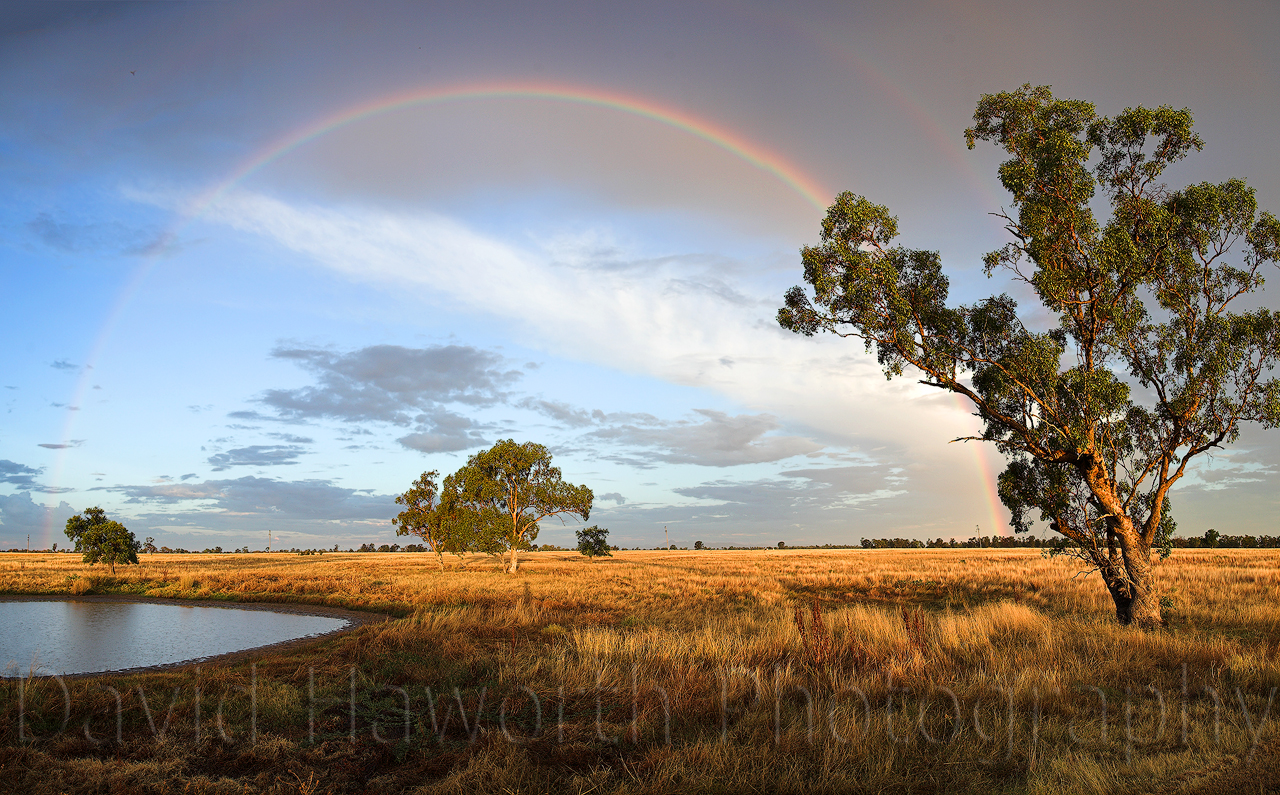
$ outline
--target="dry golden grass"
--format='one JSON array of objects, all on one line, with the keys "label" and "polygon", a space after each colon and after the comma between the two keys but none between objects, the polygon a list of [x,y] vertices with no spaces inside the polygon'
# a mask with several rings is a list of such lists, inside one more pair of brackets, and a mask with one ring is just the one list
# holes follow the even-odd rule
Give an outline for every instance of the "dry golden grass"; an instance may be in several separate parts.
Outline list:
[{"label": "dry golden grass", "polygon": [[[1269,550],[1180,550],[1157,568],[1161,588],[1171,601],[1169,627],[1149,633],[1118,626],[1099,580],[1028,550],[625,552],[592,563],[573,553],[530,553],[515,577],[477,556],[442,573],[426,554],[152,555],[112,576],[69,555],[0,555],[0,593],[125,594],[162,598],[313,603],[386,612],[397,618],[304,649],[171,672],[69,681],[73,714],[61,732],[62,690],[47,678],[22,684],[33,742],[18,738],[18,684],[11,680],[0,721],[0,765],[27,791],[284,792],[633,792],[718,791],[944,792],[1274,791],[1280,744],[1267,703],[1280,683],[1280,552]],[[122,693],[122,742],[112,739],[114,697],[104,684]],[[248,688],[255,693],[257,735],[250,741]],[[218,736],[217,701],[224,700],[229,739]],[[170,732],[153,731],[173,703]],[[541,731],[530,740],[536,708],[541,710]]]}]

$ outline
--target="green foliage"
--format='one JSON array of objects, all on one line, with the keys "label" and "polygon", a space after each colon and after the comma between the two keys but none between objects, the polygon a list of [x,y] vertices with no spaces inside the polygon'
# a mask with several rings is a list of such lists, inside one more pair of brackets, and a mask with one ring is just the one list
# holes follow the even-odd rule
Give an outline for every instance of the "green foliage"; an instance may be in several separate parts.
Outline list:
[{"label": "green foliage", "polygon": [[100,562],[108,565],[114,575],[116,564],[138,564],[138,554],[140,546],[134,535],[123,525],[113,520],[108,520],[103,510],[97,506],[87,509],[80,515],[73,516],[67,520],[65,533],[74,544],[75,551],[82,553],[82,560],[92,565]]},{"label": "green foliage", "polygon": [[406,492],[396,497],[395,502],[406,507],[392,521],[398,535],[416,535],[422,538],[432,550],[438,552],[435,532],[438,519],[436,515],[438,488],[436,482],[439,472],[432,470],[421,475]]},{"label": "green foliage", "polygon": [[577,550],[583,555],[589,558],[597,556],[612,556],[607,540],[608,530],[594,525],[593,526],[578,530],[575,533],[578,543]]},{"label": "green foliage", "polygon": [[406,508],[392,520],[398,535],[415,535],[421,538],[434,554],[443,570],[443,552],[450,552],[458,555],[477,550],[483,546],[475,541],[476,524],[474,515],[461,500],[457,474],[448,476],[439,487],[436,482],[439,472],[432,470],[421,475],[406,492],[396,497],[396,502]]},{"label": "green foliage", "polygon": [[[1037,518],[1076,544],[1070,548],[1101,571],[1118,602],[1140,598],[1149,576],[1145,561],[1153,546],[1166,555],[1173,529],[1168,493],[1195,457],[1236,440],[1243,422],[1280,426],[1280,383],[1269,375],[1280,357],[1280,314],[1267,309],[1231,313],[1231,303],[1263,287],[1262,267],[1280,258],[1280,221],[1257,208],[1253,190],[1239,179],[1172,190],[1157,182],[1165,168],[1203,146],[1187,110],[1130,108],[1112,118],[1099,117],[1091,103],[1055,98],[1049,88],[1025,85],[1016,91],[982,96],[965,137],[971,149],[979,140],[995,143],[1011,156],[999,168],[999,180],[1011,194],[1017,217],[1001,214],[1014,241],[985,257],[986,272],[1003,271],[1032,290],[1055,321],[1043,330],[1028,325],[1013,298],[1005,294],[954,307],[947,305],[948,287],[937,253],[892,246],[898,223],[888,209],[848,192],[838,195],[823,221],[819,245],[802,248],[803,275],[813,294],[798,286],[788,291],[777,319],[783,327],[808,336],[821,330],[862,339],[890,378],[912,367],[927,385],[959,393],[971,401],[984,428],[974,440],[991,442],[1010,460],[999,480],[999,493],[1018,532],[1029,530]],[[1096,219],[1097,194],[1110,205],[1110,217]]]},{"label": "green foliage", "polygon": [[515,572],[518,566],[518,551],[532,548],[539,530],[539,522],[553,516],[576,515],[585,521],[589,517],[594,495],[589,487],[564,483],[560,469],[551,465],[552,457],[545,446],[530,442],[519,444],[508,438],[470,457],[467,464],[455,473],[459,513],[464,516],[470,544],[483,551],[511,556],[508,571]]}]

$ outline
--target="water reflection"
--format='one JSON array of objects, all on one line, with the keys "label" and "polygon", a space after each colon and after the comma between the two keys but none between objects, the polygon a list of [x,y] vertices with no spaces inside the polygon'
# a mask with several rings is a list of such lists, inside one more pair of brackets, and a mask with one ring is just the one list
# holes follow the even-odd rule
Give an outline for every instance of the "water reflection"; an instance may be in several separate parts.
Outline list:
[{"label": "water reflection", "polygon": [[119,670],[197,660],[221,654],[332,632],[351,623],[344,619],[230,607],[90,601],[62,600],[0,602],[0,661],[5,677],[34,672],[42,674],[77,674]]}]

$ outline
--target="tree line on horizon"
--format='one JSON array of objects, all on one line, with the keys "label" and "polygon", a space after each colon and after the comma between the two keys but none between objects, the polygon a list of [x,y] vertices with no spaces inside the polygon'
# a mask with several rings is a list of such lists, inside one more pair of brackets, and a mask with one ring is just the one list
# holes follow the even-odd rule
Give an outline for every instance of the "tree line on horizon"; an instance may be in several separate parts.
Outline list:
[{"label": "tree line on horizon", "polygon": [[[990,536],[977,535],[964,539],[912,539],[899,537],[861,538],[859,544],[787,544],[781,541],[775,546],[739,546],[711,547],[701,541],[695,542],[694,551],[757,551],[777,549],[798,550],[945,549],[1009,548],[1064,549],[1074,543],[1064,538],[1042,538],[1034,535]],[[1185,549],[1280,548],[1280,536],[1262,535],[1224,535],[1211,528],[1201,536],[1175,536],[1169,539],[1170,548]],[[589,557],[604,556],[628,548],[606,543],[608,530],[593,526],[577,532],[579,544],[576,548],[562,547],[556,544],[526,545],[523,549],[530,552],[561,552],[578,551]],[[337,543],[330,549],[284,547],[274,550],[251,550],[247,546],[226,552],[219,546],[198,551],[155,545],[150,537],[137,552],[169,554],[289,554],[312,555],[343,552]],[[371,542],[348,548],[344,552],[412,553],[435,552],[429,544],[375,544]],[[7,553],[34,553],[58,552],[56,543],[51,550],[6,549]],[[440,550],[460,554],[478,550],[456,545]],[[125,551],[115,562],[131,563]],[[672,544],[670,551],[688,551],[689,547],[678,547]],[[631,551],[645,551],[651,548],[633,547]],[[666,551],[666,547],[656,546],[651,551]],[[84,550],[63,549],[65,553]]]},{"label": "tree line on horizon", "polygon": [[[1037,548],[1051,550],[1063,550],[1071,547],[1075,542],[1065,538],[1043,538],[1033,535],[1013,536],[975,536],[964,540],[939,538],[925,541],[916,539],[894,538],[861,539],[861,549],[900,548],[958,549],[987,548]],[[1222,535],[1210,528],[1203,536],[1174,536],[1169,539],[1170,548],[1280,548],[1280,536],[1258,535]],[[793,549],[806,548],[828,548],[826,547],[788,547]]]}]

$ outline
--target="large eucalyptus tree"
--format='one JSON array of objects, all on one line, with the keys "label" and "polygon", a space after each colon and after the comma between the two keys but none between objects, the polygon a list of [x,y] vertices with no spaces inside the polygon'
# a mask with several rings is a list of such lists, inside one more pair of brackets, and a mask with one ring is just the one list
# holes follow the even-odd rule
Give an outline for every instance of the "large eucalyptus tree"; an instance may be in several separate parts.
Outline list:
[{"label": "large eucalyptus tree", "polygon": [[472,522],[478,527],[477,540],[509,554],[507,571],[514,574],[518,568],[518,554],[521,549],[530,548],[538,533],[540,522],[554,516],[575,515],[584,521],[589,518],[594,495],[590,488],[565,482],[560,469],[551,464],[552,457],[545,446],[531,442],[519,443],[507,438],[472,456],[456,474],[460,496],[473,517]]},{"label": "large eucalyptus tree", "polygon": [[[966,141],[992,141],[1011,155],[999,168],[1000,181],[1012,196],[1013,215],[1001,211],[1013,241],[984,258],[987,274],[1000,269],[1032,289],[1057,323],[1037,330],[1007,294],[949,308],[947,283],[937,253],[892,246],[898,224],[888,209],[846,192],[827,210],[818,245],[802,248],[804,275],[813,297],[800,287],[789,289],[777,318],[783,327],[809,336],[821,330],[862,339],[891,378],[911,369],[925,384],[958,393],[972,401],[984,430],[971,440],[991,442],[1009,459],[998,488],[1018,533],[1031,529],[1034,514],[1072,543],[1070,551],[1101,574],[1122,623],[1161,624],[1161,606],[1153,581],[1153,549],[1166,556],[1174,525],[1168,495],[1196,457],[1236,440],[1243,422],[1280,426],[1280,384],[1270,375],[1280,355],[1280,314],[1265,308],[1239,309],[1263,286],[1262,267],[1280,257],[1280,221],[1257,208],[1254,193],[1240,178],[1171,190],[1157,181],[1166,167],[1203,147],[1186,109],[1132,107],[1113,117],[1099,117],[1089,102],[1055,98],[1048,87],[1024,87],[980,98]],[[1105,218],[1094,217],[1101,198],[1110,206]]]}]

